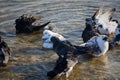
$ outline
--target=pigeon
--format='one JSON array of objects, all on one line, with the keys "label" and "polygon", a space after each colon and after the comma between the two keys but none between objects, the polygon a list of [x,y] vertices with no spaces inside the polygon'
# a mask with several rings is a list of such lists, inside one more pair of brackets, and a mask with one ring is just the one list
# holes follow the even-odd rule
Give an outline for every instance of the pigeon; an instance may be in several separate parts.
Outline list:
[{"label": "pigeon", "polygon": [[15,22],[16,26],[15,24],[16,34],[25,33],[31,33],[35,31],[40,31],[38,30],[44,31],[44,29],[47,29],[52,30],[53,28],[51,26],[47,28],[45,28],[50,22],[50,21],[40,25],[36,25],[34,24],[36,21],[37,20],[33,15],[29,14],[23,14],[23,15],[19,17],[19,18],[15,20]]},{"label": "pigeon", "polygon": [[0,66],[6,66],[9,60],[11,53],[10,49],[7,44],[1,37],[0,35]]}]

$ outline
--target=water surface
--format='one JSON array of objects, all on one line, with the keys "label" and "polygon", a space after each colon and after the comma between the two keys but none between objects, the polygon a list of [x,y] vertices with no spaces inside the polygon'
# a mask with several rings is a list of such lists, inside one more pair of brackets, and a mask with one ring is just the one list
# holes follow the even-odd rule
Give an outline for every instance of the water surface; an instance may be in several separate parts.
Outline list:
[{"label": "water surface", "polygon": [[[115,8],[118,10],[113,14],[114,18],[120,19],[120,0],[68,0],[0,0],[0,35],[3,37],[10,47],[12,51],[12,55],[7,67],[3,68],[0,68],[0,80],[49,80],[46,75],[47,71],[48,71],[52,70],[54,65],[57,58],[57,55],[51,50],[47,50],[42,48],[42,44],[41,39],[42,33],[40,32],[35,33],[27,35],[24,34],[20,35],[16,35],[14,25],[15,27],[15,19],[22,15],[26,13],[35,14],[43,17],[40,22],[49,21],[50,21],[56,25],[54,29],[54,31],[59,33],[65,36],[67,39],[76,44],[82,42],[81,35],[82,32],[85,26],[85,18],[88,18],[99,8],[97,7],[103,4],[105,5],[104,10],[107,10],[111,8]],[[95,58],[91,58],[88,56],[80,56],[79,61],[79,62],[74,68],[69,78],[71,80],[120,80],[120,49],[116,49],[112,51],[108,51],[106,55],[104,56],[99,57]],[[65,80],[65,76],[63,74],[63,76],[54,80]]]}]

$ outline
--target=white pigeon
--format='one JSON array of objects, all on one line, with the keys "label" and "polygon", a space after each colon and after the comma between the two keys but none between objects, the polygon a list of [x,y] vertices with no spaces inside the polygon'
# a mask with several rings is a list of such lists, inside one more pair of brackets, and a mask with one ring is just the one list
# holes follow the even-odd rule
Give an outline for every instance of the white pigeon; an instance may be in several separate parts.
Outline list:
[{"label": "white pigeon", "polygon": [[51,41],[51,37],[56,36],[54,37],[58,37],[61,41],[65,41],[66,40],[63,36],[58,33],[53,32],[49,30],[44,30],[42,38],[43,46],[45,48],[52,49],[53,47],[53,43]]},{"label": "white pigeon", "polygon": [[114,8],[111,9],[106,12],[107,13],[102,14],[102,12],[103,6],[101,6],[96,12],[93,16],[92,18],[95,20],[96,24],[97,27],[98,25],[98,29],[101,34],[103,34],[108,35],[114,33],[116,28],[117,28],[118,24],[118,23],[115,22],[117,21],[112,20],[112,16],[111,18],[112,13],[116,11],[116,9]]},{"label": "white pigeon", "polygon": [[88,50],[89,53],[87,54],[90,54],[94,56],[99,56],[103,55],[108,51],[109,47],[108,37],[105,35],[98,35],[100,36],[95,36],[93,37],[85,43],[80,45],[81,46],[85,46],[89,48],[89,52]]}]

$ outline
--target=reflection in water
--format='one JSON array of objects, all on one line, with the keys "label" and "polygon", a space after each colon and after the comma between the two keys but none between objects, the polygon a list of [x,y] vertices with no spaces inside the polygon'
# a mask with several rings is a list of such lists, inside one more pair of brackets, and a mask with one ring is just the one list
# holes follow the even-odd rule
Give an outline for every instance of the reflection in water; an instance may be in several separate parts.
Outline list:
[{"label": "reflection in water", "polygon": [[[32,34],[26,34],[16,35],[14,25],[15,27],[15,19],[17,19],[20,15],[29,13],[32,14],[36,14],[43,17],[40,22],[49,21],[50,21],[56,25],[58,27],[55,27],[54,31],[59,33],[63,35],[69,40],[74,43],[78,43],[82,42],[81,35],[81,33],[84,27],[85,19],[86,18],[90,17],[95,12],[99,5],[103,4],[105,5],[105,9],[107,9],[115,7],[117,10],[114,15],[113,13],[114,18],[120,18],[120,4],[119,6],[120,2],[119,0],[107,0],[103,1],[99,0],[93,1],[95,0],[33,0],[9,0],[11,1],[5,0],[1,0],[0,3],[0,36],[2,36],[12,49],[12,55],[8,65],[4,68],[0,66],[0,80],[49,80],[46,75],[47,71],[48,71],[52,70],[54,65],[57,58],[57,55],[51,50],[47,50],[42,48],[41,35],[42,32],[36,32]],[[87,55],[80,56],[79,58],[79,62],[74,68],[71,74],[70,75],[69,80],[119,80],[120,78],[120,54],[119,56],[120,50],[118,49],[113,50],[115,51],[110,51],[104,56],[93,58]],[[61,77],[54,80],[65,80],[65,74]]]}]

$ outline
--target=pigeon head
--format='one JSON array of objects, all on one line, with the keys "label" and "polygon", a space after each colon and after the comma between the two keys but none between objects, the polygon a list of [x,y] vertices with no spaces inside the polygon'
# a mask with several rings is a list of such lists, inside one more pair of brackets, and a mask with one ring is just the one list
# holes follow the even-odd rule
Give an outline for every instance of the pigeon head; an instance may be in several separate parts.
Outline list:
[{"label": "pigeon head", "polygon": [[61,41],[67,40],[63,37],[63,36],[57,33],[53,32],[49,30],[44,30],[42,37],[43,47],[46,48],[53,48],[53,42],[51,40],[52,37],[56,37],[57,38]]},{"label": "pigeon head", "polygon": [[97,43],[101,51],[101,54],[104,54],[108,51],[109,47],[108,37],[105,35],[101,35],[97,37]]}]

